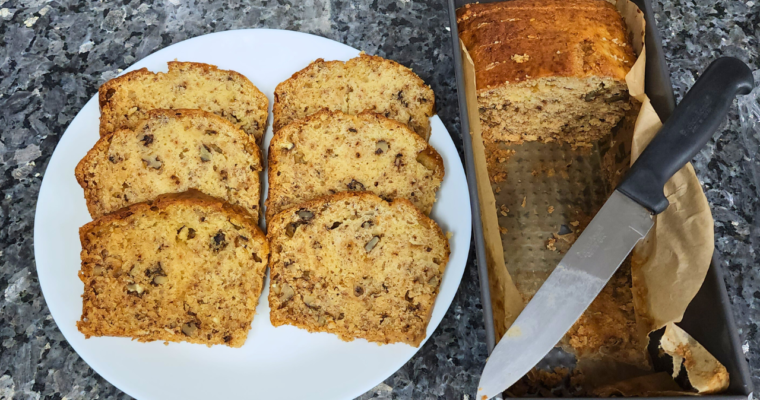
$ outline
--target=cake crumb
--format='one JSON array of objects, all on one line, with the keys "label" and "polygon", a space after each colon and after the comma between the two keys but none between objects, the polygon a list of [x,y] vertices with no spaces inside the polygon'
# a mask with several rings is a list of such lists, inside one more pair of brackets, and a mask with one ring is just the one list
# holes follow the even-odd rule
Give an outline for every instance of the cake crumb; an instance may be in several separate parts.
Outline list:
[{"label": "cake crumb", "polygon": [[579,226],[579,221],[572,221],[571,223],[570,221],[570,225],[574,226],[575,227]]},{"label": "cake crumb", "polygon": [[521,205],[522,208],[525,208],[526,204],[527,197],[524,197]]},{"label": "cake crumb", "polygon": [[[353,192],[342,192],[337,194],[301,203],[300,210],[292,207],[289,215],[284,211],[270,222],[269,230],[274,260],[286,258],[296,265],[309,265],[309,269],[288,268],[288,263],[273,263],[271,273],[277,286],[269,293],[270,319],[274,326],[288,324],[313,332],[330,332],[347,341],[360,338],[381,344],[400,342],[418,346],[424,337],[434,299],[440,286],[443,270],[429,269],[427,264],[409,263],[405,257],[415,260],[426,260],[434,265],[448,261],[450,251],[443,232],[410,203],[389,203],[376,196]],[[326,257],[322,263],[308,264],[308,260],[319,259],[323,255],[337,254],[347,248],[371,255],[371,261],[368,256],[343,259]],[[338,299],[331,297],[332,290],[342,293],[349,293],[350,298]],[[352,216],[371,214],[375,216],[372,223]],[[362,309],[351,308],[351,299],[358,299],[363,305]],[[287,230],[298,221],[296,236],[291,237]],[[376,233],[370,238],[362,234],[370,225]],[[318,238],[321,246],[315,248],[311,238]],[[349,276],[365,277],[355,282],[349,280]],[[397,237],[407,237],[409,241],[393,241]],[[413,281],[406,276],[426,277]],[[334,273],[337,264],[341,267],[341,273]],[[410,301],[409,292],[416,294]]]},{"label": "cake crumb", "polygon": [[499,143],[486,140],[484,140],[485,151],[487,168],[490,182],[493,184],[499,183],[505,181],[507,177],[506,163],[515,152],[515,150],[501,148]]},{"label": "cake crumb", "polygon": [[553,251],[557,251],[555,244],[556,242],[556,238],[552,237],[553,238],[548,239],[546,243],[546,248],[549,250]]},{"label": "cake crumb", "polygon": [[501,192],[501,188],[500,187],[496,187],[494,190],[495,193],[498,194]]},{"label": "cake crumb", "polygon": [[511,58],[512,60],[517,63],[523,63],[529,61],[530,57],[526,54],[521,55],[517,54],[515,54],[511,56]]},{"label": "cake crumb", "polygon": [[446,234],[446,238],[450,240],[453,236],[453,233],[451,231],[447,231]]},{"label": "cake crumb", "polygon": [[549,206],[547,209],[548,213],[551,214],[554,212],[554,208],[553,206]]},{"label": "cake crumb", "polygon": [[499,230],[501,234],[505,234],[508,233],[508,229],[503,227],[499,226]]},{"label": "cake crumb", "polygon": [[509,209],[503,204],[500,207],[500,212],[502,216],[508,216]]}]

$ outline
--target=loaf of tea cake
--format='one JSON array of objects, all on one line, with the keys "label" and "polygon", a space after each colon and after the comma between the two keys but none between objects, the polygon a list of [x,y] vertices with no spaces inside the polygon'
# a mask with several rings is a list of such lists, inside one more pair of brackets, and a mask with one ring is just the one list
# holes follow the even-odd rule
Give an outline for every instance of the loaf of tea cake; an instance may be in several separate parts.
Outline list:
[{"label": "loaf of tea cake", "polygon": [[478,105],[484,139],[494,141],[538,140],[543,142],[562,141],[577,146],[587,146],[610,132],[631,106],[625,78],[635,61],[624,22],[614,5],[604,0],[515,0],[509,1],[467,5],[456,11],[460,36],[474,63]]},{"label": "loaf of tea cake", "polygon": [[134,129],[151,109],[199,109],[214,113],[228,120],[254,138],[260,144],[265,131],[268,114],[268,98],[244,76],[234,71],[222,70],[212,65],[200,63],[174,61],[168,63],[168,73],[154,73],[144,68],[130,72],[105,83],[99,88],[99,103],[101,112],[100,127],[100,135],[104,136],[121,129]]},{"label": "loaf of tea cake", "polygon": [[80,228],[82,265],[79,276],[84,285],[82,318],[77,323],[78,329],[88,338],[94,336],[114,336],[129,337],[142,341],[183,341],[208,345],[221,344],[239,348],[245,342],[262,289],[269,253],[268,243],[256,223],[248,214],[220,201],[194,191],[178,194],[164,195],[152,202],[136,204],[95,220]]},{"label": "loaf of tea cake", "polygon": [[268,225],[268,238],[272,249],[269,302],[271,309],[270,319],[274,326],[289,324],[314,332],[330,332],[348,341],[358,338],[380,343],[403,342],[417,347],[425,337],[427,326],[449,256],[449,244],[437,224],[423,214],[406,199],[398,199],[388,202],[373,194],[365,192],[344,192],[306,202],[278,213]]},{"label": "loaf of tea cake", "polygon": [[444,175],[444,166],[441,156],[424,140],[405,125],[377,114],[368,112],[352,115],[337,111],[324,110],[288,125],[276,133],[270,143],[269,154],[267,213],[268,219],[281,210],[310,199],[345,191],[370,191],[385,199],[402,198],[409,200],[425,214],[429,214],[436,199],[436,193],[440,186]]},{"label": "loaf of tea cake", "polygon": [[346,62],[317,60],[278,85],[275,91],[275,102],[273,106],[273,130],[277,132],[289,123],[315,113],[324,108],[351,114],[356,114],[369,110],[408,125],[423,138],[428,139],[430,135],[430,127],[429,118],[434,114],[434,95],[432,90],[410,69],[393,61],[376,56],[363,54]]},{"label": "loaf of tea cake", "polygon": [[101,138],[76,167],[75,173],[77,180],[84,191],[89,213],[95,218],[132,204],[154,199],[158,195],[195,189],[243,208],[257,221],[259,214],[260,190],[259,172],[262,168],[258,148],[254,139],[228,121],[214,114],[198,110],[150,110],[133,130],[128,129],[120,130]]}]

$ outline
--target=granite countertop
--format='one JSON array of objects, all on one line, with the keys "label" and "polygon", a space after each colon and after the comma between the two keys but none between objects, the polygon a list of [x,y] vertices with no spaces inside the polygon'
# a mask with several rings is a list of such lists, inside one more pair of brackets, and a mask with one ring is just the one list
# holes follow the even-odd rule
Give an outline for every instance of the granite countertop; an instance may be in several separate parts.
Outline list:
[{"label": "granite countertop", "polygon": [[[257,0],[246,2],[179,0],[153,1],[126,0],[119,2],[48,0],[0,1],[0,148],[2,202],[0,213],[0,399],[62,399],[129,398],[90,369],[65,341],[48,311],[38,283],[33,254],[33,228],[36,200],[49,158],[69,123],[101,84],[146,55],[167,46],[198,35],[232,29],[264,27],[297,30],[323,36],[412,67],[436,92],[438,113],[458,143],[459,122],[447,9],[444,0],[303,0]],[[724,262],[726,283],[756,386],[760,384],[760,269],[755,267],[760,259],[760,164],[755,156],[760,138],[742,134],[735,108],[721,131],[696,158],[694,163],[715,215],[716,249]],[[472,399],[486,355],[485,338],[475,263],[471,259],[456,297],[437,331],[412,360],[361,399]],[[693,84],[698,73],[719,55],[733,55],[749,63],[753,70],[759,69],[760,3],[750,0],[654,0],[654,6],[678,98]]]}]

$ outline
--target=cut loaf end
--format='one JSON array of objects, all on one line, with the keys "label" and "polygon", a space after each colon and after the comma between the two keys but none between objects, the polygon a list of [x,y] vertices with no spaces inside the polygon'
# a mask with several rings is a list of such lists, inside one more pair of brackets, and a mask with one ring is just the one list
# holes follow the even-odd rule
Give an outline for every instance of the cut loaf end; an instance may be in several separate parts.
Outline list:
[{"label": "cut loaf end", "polygon": [[497,87],[493,89],[481,91],[477,96],[484,139],[494,141],[506,141],[510,142],[531,141],[552,142],[557,141],[569,143],[574,147],[590,146],[612,130],[631,108],[630,100],[626,83],[610,78],[593,76],[584,78],[562,77],[547,77]]}]

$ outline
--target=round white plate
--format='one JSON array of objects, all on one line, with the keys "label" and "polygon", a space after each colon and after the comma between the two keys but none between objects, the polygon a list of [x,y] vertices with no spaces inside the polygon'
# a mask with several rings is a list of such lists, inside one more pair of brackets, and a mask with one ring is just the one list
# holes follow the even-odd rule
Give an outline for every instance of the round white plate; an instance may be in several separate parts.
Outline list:
[{"label": "round white plate", "polygon": [[[99,374],[123,391],[139,399],[205,399],[220,398],[295,399],[351,399],[364,393],[392,374],[414,355],[418,349],[405,344],[379,346],[361,339],[346,343],[327,333],[312,333],[289,326],[274,328],[270,322],[266,288],[262,295],[245,345],[238,349],[221,346],[209,347],[185,343],[141,343],[125,338],[102,337],[85,339],[75,326],[81,315],[83,286],[77,275],[80,265],[78,228],[91,220],[86,208],[82,190],[75,180],[74,167],[98,139],[99,109],[95,95],[73,120],[57,146],[44,176],[37,204],[34,235],[36,261],[40,283],[48,306],[59,328],[77,353]],[[347,60],[358,55],[358,50],[324,38],[291,31],[257,29],[220,32],[190,39],[156,52],[132,66],[129,70],[146,67],[152,71],[167,71],[166,61],[176,60],[202,62],[237,71],[249,78],[269,99],[271,108],[275,86],[319,57],[328,60]],[[432,216],[444,230],[452,232],[450,258],[427,332],[429,338],[448,309],[460,282],[468,255],[471,237],[470,201],[462,165],[451,137],[436,115],[431,119],[432,131],[430,142],[443,157],[446,174]],[[270,126],[265,135],[265,150],[272,135]]]}]

